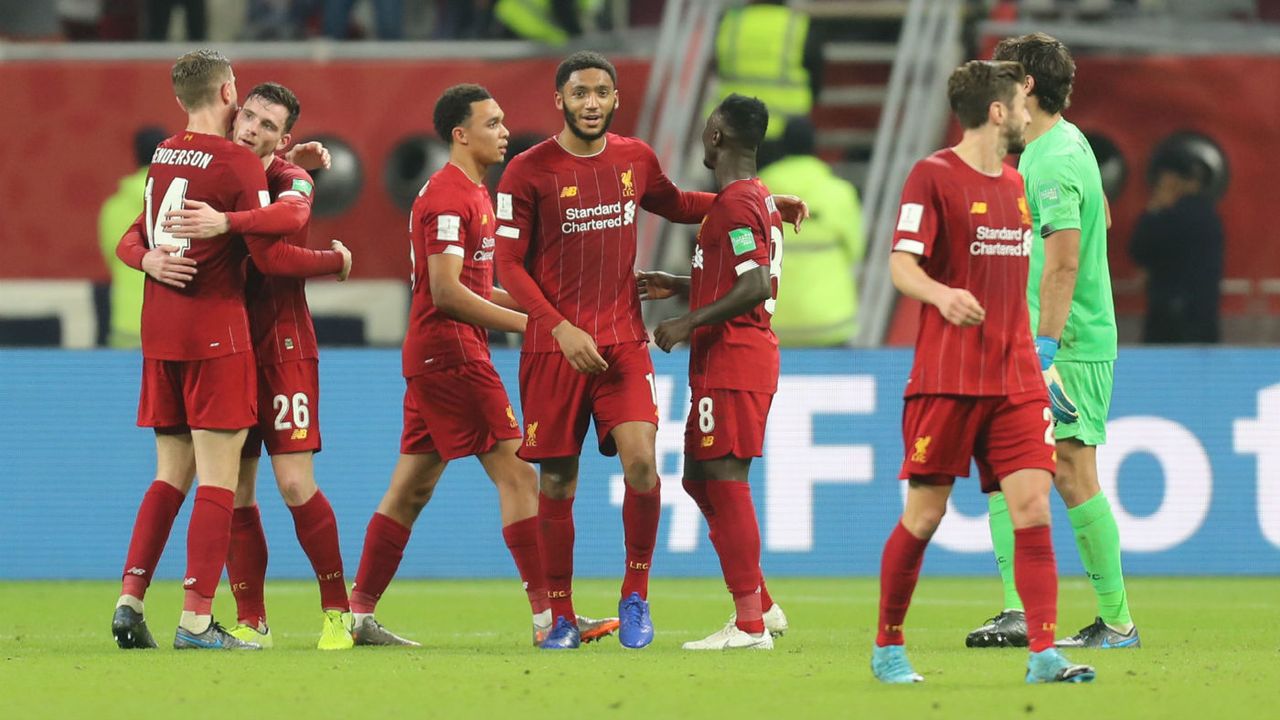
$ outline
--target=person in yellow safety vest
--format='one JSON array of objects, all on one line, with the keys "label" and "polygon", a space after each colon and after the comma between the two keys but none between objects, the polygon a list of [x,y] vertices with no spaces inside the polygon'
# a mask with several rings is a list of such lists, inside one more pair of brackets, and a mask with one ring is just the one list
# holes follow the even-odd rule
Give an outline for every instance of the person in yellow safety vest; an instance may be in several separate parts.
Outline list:
[{"label": "person in yellow safety vest", "polygon": [[555,46],[564,45],[571,38],[582,34],[582,17],[598,13],[602,5],[602,0],[499,0],[494,6],[494,15],[512,34],[521,39],[536,41]]},{"label": "person in yellow safety vest", "polygon": [[811,211],[801,234],[784,225],[783,257],[785,270],[779,288],[772,328],[783,347],[826,347],[844,345],[852,339],[857,329],[857,292],[854,270],[863,258],[865,248],[860,204],[857,191],[851,183],[835,174],[825,162],[814,156],[814,128],[808,118],[795,118],[788,122],[782,141],[784,157],[759,171],[759,178],[773,193],[797,195],[804,198]]},{"label": "person in yellow safety vest", "polygon": [[120,239],[142,211],[145,185],[150,162],[156,146],[168,136],[161,128],[143,127],[134,136],[134,150],[138,169],[120,179],[117,191],[103,203],[99,216],[98,231],[101,250],[105,263],[111,274],[109,299],[110,303],[108,345],[117,348],[134,348],[140,346],[140,319],[145,275],[130,268],[117,258],[115,250]]},{"label": "person in yellow safety vest", "polygon": [[820,88],[822,68],[821,43],[810,29],[808,15],[779,3],[765,1],[727,10],[719,25],[715,45],[719,100],[735,93],[760,99],[768,106],[770,118],[765,141],[780,141],[787,119],[794,117],[808,117]]}]

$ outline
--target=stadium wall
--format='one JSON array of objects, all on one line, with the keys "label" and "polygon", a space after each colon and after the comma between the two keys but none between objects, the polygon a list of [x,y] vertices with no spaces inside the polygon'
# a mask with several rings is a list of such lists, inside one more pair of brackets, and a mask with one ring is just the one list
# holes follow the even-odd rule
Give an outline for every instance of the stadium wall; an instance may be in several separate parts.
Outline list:
[{"label": "stadium wall", "polygon": [[[1280,572],[1280,372],[1280,350],[1123,348],[1118,362],[1110,441],[1100,452],[1101,480],[1116,510],[1130,575],[1273,574]],[[141,359],[133,352],[0,351],[0,579],[118,577],[138,499],[153,476],[151,433],[134,426]],[[765,571],[771,575],[868,575],[876,573],[883,541],[902,507],[900,392],[910,365],[909,351],[786,351],[780,388],[771,413],[765,458],[753,467],[753,485],[763,533]],[[316,460],[319,480],[337,512],[347,569],[354,574],[367,521],[385,488],[398,452],[403,387],[397,351],[325,350],[321,366],[323,451]],[[450,466],[431,505],[419,520],[399,574],[405,577],[509,577],[515,572],[500,536],[496,495],[474,459]],[[682,435],[687,404],[686,355],[654,353],[662,421],[658,437],[660,471],[665,480],[664,511],[654,568],[658,575],[713,576],[719,571],[698,510],[680,489]],[[587,443],[577,504],[577,571],[584,576],[617,576],[623,563],[620,511],[622,483],[616,460],[602,458]],[[932,574],[993,575],[983,501],[973,481],[962,481],[926,562]],[[258,494],[270,544],[272,577],[307,577],[310,569],[294,538],[290,517],[276,493],[265,461]],[[1060,569],[1066,576],[1082,572],[1061,503],[1053,500]],[[188,507],[180,517],[158,576],[180,577]],[[494,359],[514,398],[517,353],[499,350]]]}]

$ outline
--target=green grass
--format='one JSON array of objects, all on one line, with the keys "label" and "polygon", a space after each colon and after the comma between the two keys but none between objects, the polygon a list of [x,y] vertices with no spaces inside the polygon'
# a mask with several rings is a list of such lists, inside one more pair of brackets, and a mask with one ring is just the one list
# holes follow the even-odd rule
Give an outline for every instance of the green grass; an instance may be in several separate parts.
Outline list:
[{"label": "green grass", "polygon": [[[175,581],[159,582],[148,598],[148,618],[162,650],[125,652],[115,649],[108,628],[117,582],[0,582],[5,621],[0,630],[0,704],[9,718],[266,717],[351,720],[410,717],[595,717],[942,718],[1238,718],[1259,714],[1280,697],[1280,579],[1130,579],[1129,594],[1145,647],[1138,651],[1074,652],[1071,659],[1096,664],[1100,678],[1090,686],[1027,686],[1022,683],[1024,651],[964,649],[965,633],[995,611],[1000,589],[995,579],[923,579],[907,622],[908,648],[914,664],[928,679],[922,687],[883,687],[867,670],[878,588],[874,579],[777,579],[770,589],[788,613],[792,628],[772,653],[687,653],[678,645],[719,628],[732,608],[718,580],[656,580],[651,590],[658,638],[646,651],[624,651],[613,638],[567,653],[541,653],[529,646],[529,622],[522,592],[509,581],[401,581],[394,583],[378,610],[388,627],[425,643],[415,650],[364,648],[334,654],[313,650],[320,624],[315,587],[304,582],[273,582],[266,596],[277,648],[261,653],[175,652],[166,648],[179,611],[180,591]],[[1060,626],[1071,631],[1093,619],[1092,594],[1084,581],[1062,581]],[[616,582],[580,581],[574,595],[581,613],[612,614]],[[233,617],[224,585],[215,611],[227,620]]]}]

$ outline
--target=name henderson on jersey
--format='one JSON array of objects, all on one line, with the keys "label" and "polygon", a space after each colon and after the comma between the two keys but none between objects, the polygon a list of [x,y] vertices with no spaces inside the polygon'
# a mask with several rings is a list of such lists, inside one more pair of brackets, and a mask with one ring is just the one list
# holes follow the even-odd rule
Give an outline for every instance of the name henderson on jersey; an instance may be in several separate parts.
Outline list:
[{"label": "name henderson on jersey", "polygon": [[206,169],[213,159],[213,155],[207,152],[195,150],[177,149],[158,147],[155,151],[151,160],[151,164],[176,165],[187,165]]}]

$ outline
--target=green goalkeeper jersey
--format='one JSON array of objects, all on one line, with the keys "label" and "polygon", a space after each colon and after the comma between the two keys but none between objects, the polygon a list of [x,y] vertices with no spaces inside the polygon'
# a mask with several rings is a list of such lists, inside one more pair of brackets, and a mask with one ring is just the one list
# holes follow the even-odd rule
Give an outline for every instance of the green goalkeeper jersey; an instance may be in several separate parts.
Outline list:
[{"label": "green goalkeeper jersey", "polygon": [[1098,164],[1090,145],[1081,131],[1065,119],[1060,119],[1051,129],[1028,144],[1021,156],[1018,169],[1023,176],[1034,229],[1028,281],[1028,300],[1033,335],[1038,329],[1041,281],[1044,265],[1044,238],[1057,231],[1075,229],[1081,232],[1078,273],[1069,313],[1056,360],[1061,361],[1112,361],[1117,356],[1117,331],[1107,254],[1106,205]]}]

